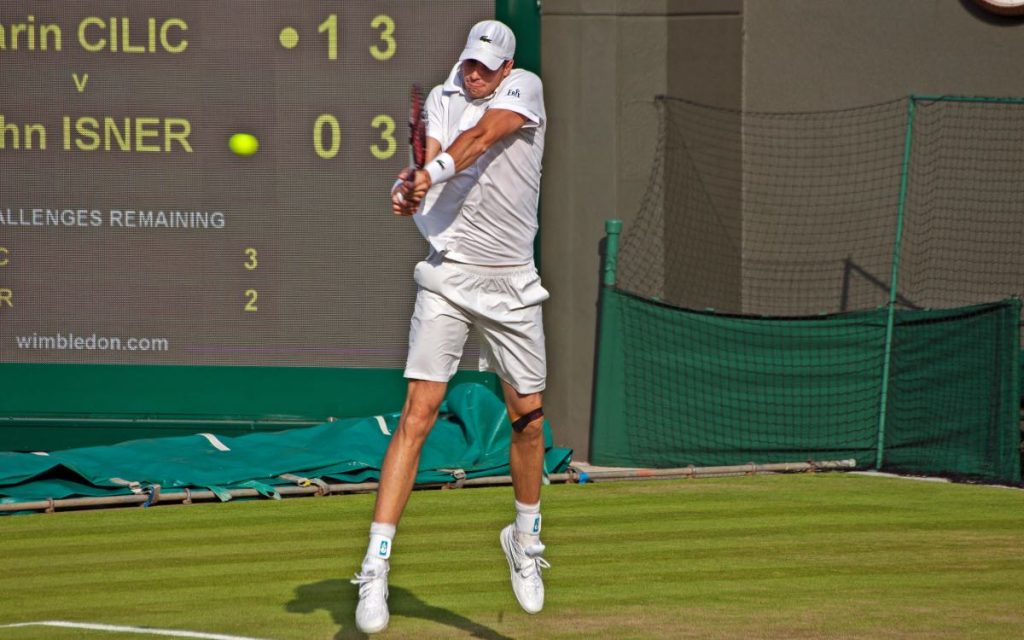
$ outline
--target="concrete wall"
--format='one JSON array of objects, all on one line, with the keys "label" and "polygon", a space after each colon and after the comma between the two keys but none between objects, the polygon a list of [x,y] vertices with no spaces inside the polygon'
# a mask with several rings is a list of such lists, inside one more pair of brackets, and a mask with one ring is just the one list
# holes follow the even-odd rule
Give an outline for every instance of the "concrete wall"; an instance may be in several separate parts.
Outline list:
[{"label": "concrete wall", "polygon": [[652,99],[659,94],[684,95],[718,104],[737,106],[740,93],[740,0],[544,0],[542,23],[542,66],[549,123],[542,193],[542,276],[553,297],[545,306],[550,381],[544,407],[554,426],[556,443],[574,448],[577,460],[588,460],[596,313],[600,263],[599,248],[606,218],[620,218],[629,224],[646,189],[657,140],[657,115]]},{"label": "concrete wall", "polygon": [[617,217],[630,224],[646,188],[657,136],[657,116],[652,102],[655,95],[667,94],[719,106],[761,111],[806,111],[860,106],[917,94],[1024,95],[1018,61],[1024,59],[1024,21],[989,16],[970,0],[542,0],[542,67],[550,122],[542,194],[542,275],[553,296],[545,308],[549,355],[549,389],[544,402],[559,444],[575,448],[577,460],[588,460],[600,239],[605,218]]},{"label": "concrete wall", "polygon": [[972,0],[747,0],[745,6],[744,101],[748,110],[819,110],[865,105],[915,94],[1024,95],[1024,85],[1018,63],[1024,55],[1024,20],[999,18],[980,10]]}]

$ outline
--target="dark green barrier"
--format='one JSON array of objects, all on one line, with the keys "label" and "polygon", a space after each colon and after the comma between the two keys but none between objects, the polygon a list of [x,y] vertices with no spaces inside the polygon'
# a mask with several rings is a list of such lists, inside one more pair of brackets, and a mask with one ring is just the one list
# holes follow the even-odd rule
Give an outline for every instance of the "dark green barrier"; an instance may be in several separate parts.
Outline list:
[{"label": "dark green barrier", "polygon": [[[184,435],[204,431],[233,435],[317,424],[332,419],[387,413],[402,405],[407,384],[401,369],[294,367],[156,366],[92,365],[0,364],[0,380],[4,380],[4,391],[0,395],[0,451],[52,450],[114,443],[134,439]],[[501,388],[494,373],[459,370],[451,385],[469,382],[484,384],[498,394]]]},{"label": "dark green barrier", "polygon": [[[591,458],[595,464],[658,467],[698,466],[855,458],[861,467],[875,466],[878,443],[886,322],[886,310],[810,318],[780,319],[727,316],[683,310],[640,299],[607,287],[602,292],[602,312]],[[943,311],[900,311],[896,313],[881,467],[924,473],[962,475],[1002,482],[1020,482],[1018,415],[1019,299]]]}]

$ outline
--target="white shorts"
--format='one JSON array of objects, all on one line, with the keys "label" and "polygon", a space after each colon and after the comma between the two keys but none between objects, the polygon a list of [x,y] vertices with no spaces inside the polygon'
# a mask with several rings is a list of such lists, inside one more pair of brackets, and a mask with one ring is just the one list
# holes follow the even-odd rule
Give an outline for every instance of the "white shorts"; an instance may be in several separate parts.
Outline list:
[{"label": "white shorts", "polygon": [[447,382],[456,374],[470,327],[475,326],[482,339],[479,371],[493,371],[521,394],[543,391],[546,383],[546,362],[541,303],[550,295],[541,285],[539,274],[533,264],[511,267],[492,267],[472,265],[445,260],[437,255],[417,264],[414,274],[418,289],[415,307],[411,322],[405,378]]}]

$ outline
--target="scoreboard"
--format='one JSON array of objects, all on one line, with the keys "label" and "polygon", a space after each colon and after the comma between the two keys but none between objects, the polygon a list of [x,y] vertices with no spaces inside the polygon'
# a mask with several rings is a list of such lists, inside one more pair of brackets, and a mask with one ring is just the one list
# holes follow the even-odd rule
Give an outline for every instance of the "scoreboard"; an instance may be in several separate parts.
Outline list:
[{"label": "scoreboard", "polygon": [[[200,1],[100,0],[59,2],[4,1],[0,12],[0,363],[246,366],[401,367],[414,295],[411,268],[427,249],[411,221],[391,214],[387,190],[407,161],[408,91],[413,81],[428,87],[443,81],[453,68],[471,25],[495,15],[495,0],[204,0]],[[227,142],[233,133],[251,133],[260,143],[251,157],[232,154]]]},{"label": "scoreboard", "polygon": [[[428,248],[410,220],[391,214],[388,193],[395,176],[408,163],[407,120],[410,84],[432,87],[448,78],[473,23],[490,17],[506,21],[518,35],[517,65],[539,72],[539,2],[535,0],[81,0],[74,2],[0,1],[0,386],[0,450],[47,450],[209,429],[229,435],[399,409],[404,391],[402,372],[415,289],[411,270]],[[456,380],[498,385],[493,375],[472,371],[476,356],[472,343]],[[228,141],[238,132],[255,136],[259,149],[249,156],[232,153]]]}]

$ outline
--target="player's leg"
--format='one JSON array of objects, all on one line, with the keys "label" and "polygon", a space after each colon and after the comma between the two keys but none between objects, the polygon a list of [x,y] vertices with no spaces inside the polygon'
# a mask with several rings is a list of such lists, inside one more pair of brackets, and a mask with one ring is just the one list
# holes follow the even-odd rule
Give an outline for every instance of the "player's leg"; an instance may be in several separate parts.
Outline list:
[{"label": "player's leg", "polygon": [[438,416],[438,412],[447,388],[447,382],[420,380],[410,380],[406,399],[397,429],[392,436],[383,464],[374,513],[374,522],[390,524],[396,527],[413,488],[423,445]]},{"label": "player's leg", "polygon": [[542,398],[546,377],[546,362],[541,303],[548,297],[534,269],[528,268],[515,270],[491,281],[479,309],[486,320],[477,323],[482,337],[481,367],[495,371],[502,380],[504,398],[512,427],[510,453],[510,463],[515,499],[515,519],[501,532],[500,541],[509,564],[513,590],[521,606],[529,613],[537,613],[543,608],[544,590],[541,570],[550,566],[542,556],[545,548],[540,539],[541,527],[540,498],[544,467],[544,443]]},{"label": "player's leg", "polygon": [[468,332],[468,320],[442,296],[420,288],[410,330],[409,351],[405,373],[409,381],[407,395],[398,426],[390,441],[382,466],[373,523],[370,528],[370,539],[360,572],[352,582],[360,585],[359,602],[356,611],[356,626],[365,633],[374,633],[385,629],[389,620],[387,578],[390,567],[389,562],[398,523],[413,488],[423,445],[436,420],[449,380],[455,373]]},{"label": "player's leg", "polygon": [[382,467],[373,521],[370,528],[370,540],[359,572],[351,582],[360,586],[356,617],[357,626],[363,633],[376,633],[386,628],[389,621],[387,580],[390,569],[389,561],[398,524],[414,484],[423,445],[435,421],[447,386],[446,382],[410,380],[406,399],[397,429],[392,436]]},{"label": "player's leg", "polygon": [[447,381],[455,374],[469,330],[469,320],[443,296],[421,288],[417,294],[416,304],[411,322],[409,344],[405,376],[409,380],[406,398],[398,426],[390,441],[383,463],[374,514],[374,524],[397,527],[414,484],[423,445],[435,422],[447,388]]},{"label": "player's leg", "polygon": [[544,452],[542,396],[540,392],[522,394],[507,382],[503,382],[505,400],[512,426],[510,453],[510,464],[513,482],[516,515],[514,521],[501,532],[500,540],[510,567],[513,590],[521,606],[529,613],[538,613],[543,607],[545,592],[540,570],[549,566],[542,556],[545,548],[540,539],[541,528],[540,495],[543,476]]},{"label": "player's leg", "polygon": [[455,265],[450,268],[463,273],[462,285],[452,299],[472,317],[482,339],[480,369],[494,371],[502,380],[507,409],[514,426],[511,436],[510,462],[514,488],[516,511],[515,521],[500,532],[500,541],[509,564],[513,590],[523,609],[530,613],[539,612],[543,608],[544,592],[540,569],[550,567],[542,556],[545,547],[540,543],[540,490],[543,478],[544,450],[541,410],[542,393],[546,382],[546,359],[541,304],[550,296],[541,284],[539,275],[532,264],[513,267],[490,267]]},{"label": "player's leg", "polygon": [[539,503],[543,474],[544,454],[542,392],[524,394],[519,392],[504,380],[502,384],[508,414],[513,427],[511,435],[510,464],[516,502],[527,504]]},{"label": "player's leg", "polygon": [[484,341],[481,354],[486,366],[496,371],[502,379],[503,394],[511,426],[509,459],[514,491],[516,514],[516,531],[524,546],[540,546],[539,536],[541,527],[540,502],[544,470],[543,389],[545,372],[543,334],[539,330],[534,332],[520,331],[521,327],[511,334],[500,334],[491,328],[481,331]]}]

